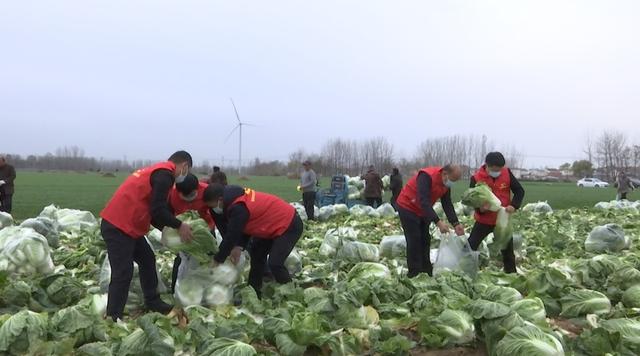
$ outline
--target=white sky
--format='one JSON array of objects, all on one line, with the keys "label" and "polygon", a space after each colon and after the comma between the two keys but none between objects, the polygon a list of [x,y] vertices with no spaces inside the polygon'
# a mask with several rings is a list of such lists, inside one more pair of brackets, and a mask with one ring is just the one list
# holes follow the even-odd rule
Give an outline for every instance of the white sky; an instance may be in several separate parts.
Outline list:
[{"label": "white sky", "polygon": [[399,154],[413,155],[418,144],[425,138],[456,134],[487,134],[492,141],[517,147],[526,154],[525,166],[553,165],[582,158],[581,147],[588,132],[595,136],[605,128],[626,131],[630,139],[640,143],[640,1],[541,1],[266,1],[17,1],[0,2],[0,152],[42,154],[64,145],[77,145],[95,157],[161,159],[178,149],[188,149],[199,163],[207,158],[212,164],[237,159],[237,136],[223,142],[236,123],[229,97],[233,97],[242,119],[260,126],[246,128],[243,158],[287,159],[289,153],[300,147],[316,152],[327,139],[338,136],[359,139],[385,135],[396,147]]}]

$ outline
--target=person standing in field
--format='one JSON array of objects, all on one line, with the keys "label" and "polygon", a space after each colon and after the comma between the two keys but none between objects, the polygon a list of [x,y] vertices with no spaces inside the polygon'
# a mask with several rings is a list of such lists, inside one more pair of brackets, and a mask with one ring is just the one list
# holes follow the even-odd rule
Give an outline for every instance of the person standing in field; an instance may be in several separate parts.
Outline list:
[{"label": "person standing in field", "polygon": [[429,231],[430,223],[435,223],[441,233],[449,233],[451,227],[439,218],[432,206],[440,199],[444,211],[450,223],[454,226],[455,233],[460,236],[465,234],[464,227],[458,220],[451,198],[450,189],[462,176],[461,166],[448,164],[443,167],[425,167],[409,180],[401,191],[397,201],[399,218],[403,229],[407,244],[407,255],[408,277],[414,277],[421,273],[432,275],[432,264],[430,260],[430,243],[431,237]]},{"label": "person standing in field", "polygon": [[392,195],[390,200],[390,204],[397,210],[397,199],[402,189],[403,185],[403,181],[402,176],[399,172],[398,168],[393,168],[392,173],[390,177],[390,186],[389,186]]},{"label": "person standing in field", "polygon": [[627,194],[633,190],[634,186],[630,179],[627,176],[624,171],[619,171],[614,185],[617,189],[617,200],[623,200],[627,199]]},{"label": "person standing in field", "polygon": [[0,211],[5,212],[10,214],[12,210],[12,199],[14,192],[14,181],[16,177],[16,172],[14,167],[6,162],[6,157],[0,154]]},{"label": "person standing in field", "polygon": [[221,171],[220,167],[216,166],[213,167],[213,172],[210,178],[209,183],[218,183],[223,185],[227,185],[227,177],[225,173]]},{"label": "person standing in field", "polygon": [[382,204],[382,199],[383,183],[381,177],[375,170],[374,166],[370,165],[366,174],[361,177],[365,182],[364,195],[367,205],[376,208]]},{"label": "person standing in field", "polygon": [[304,170],[301,176],[300,185],[300,189],[302,192],[303,203],[308,220],[315,221],[314,211],[315,213],[316,187],[318,182],[316,173],[311,167],[311,163],[308,159],[307,161],[303,162],[303,168]]},{"label": "person standing in field", "polygon": [[152,220],[158,229],[168,226],[177,229],[182,241],[187,242],[192,240],[191,226],[176,219],[168,204],[169,193],[174,184],[183,182],[193,165],[191,155],[185,151],[177,151],[165,161],[138,170],[128,177],[116,191],[101,213],[101,234],[106,244],[111,271],[106,315],[115,321],[122,318],[133,274],[133,261],[138,265],[145,305],[150,312],[170,313],[172,306],[162,301],[157,290],[158,284],[155,255],[144,237],[150,229]]},{"label": "person standing in field", "polygon": [[226,233],[220,246],[219,251],[213,259],[215,265],[222,263],[229,257],[232,263],[237,264],[243,251],[251,238],[249,283],[254,289],[260,299],[265,266],[269,268],[276,282],[283,284],[292,281],[291,277],[285,265],[285,261],[302,235],[303,229],[303,224],[294,207],[277,196],[232,185],[226,187],[219,184],[212,184],[205,189],[204,200],[216,213],[225,215],[228,222]]},{"label": "person standing in field", "polygon": [[[490,187],[493,193],[501,202],[501,204],[510,215],[521,206],[525,193],[524,189],[520,183],[512,173],[505,165],[506,164],[504,156],[499,152],[489,152],[485,159],[485,163],[470,179],[470,187],[473,188],[479,183],[485,184]],[[488,210],[489,202],[484,206],[476,211],[474,217],[476,221],[471,231],[468,241],[472,250],[477,251],[481,243],[486,236],[494,230],[497,218],[497,213]],[[513,238],[511,238],[506,248],[502,251],[503,263],[503,268],[506,273],[516,273],[516,264],[513,243]]]}]

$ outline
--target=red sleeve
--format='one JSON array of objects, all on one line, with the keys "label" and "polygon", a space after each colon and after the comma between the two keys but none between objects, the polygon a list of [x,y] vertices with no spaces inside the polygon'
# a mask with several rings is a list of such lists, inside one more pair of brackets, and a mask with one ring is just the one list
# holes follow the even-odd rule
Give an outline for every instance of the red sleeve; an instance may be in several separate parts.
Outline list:
[{"label": "red sleeve", "polygon": [[212,216],[211,216],[209,208],[205,206],[197,211],[200,217],[206,221],[209,226],[209,227],[212,231],[215,227],[215,222]]}]

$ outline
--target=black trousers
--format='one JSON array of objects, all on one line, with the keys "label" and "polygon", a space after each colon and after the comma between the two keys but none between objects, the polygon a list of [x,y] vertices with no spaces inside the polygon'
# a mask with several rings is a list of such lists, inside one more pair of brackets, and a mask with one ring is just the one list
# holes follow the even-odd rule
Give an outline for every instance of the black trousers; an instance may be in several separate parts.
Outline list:
[{"label": "black trousers", "polygon": [[172,294],[176,293],[175,292],[175,287],[179,270],[180,265],[182,260],[181,259],[180,255],[176,255],[173,265],[172,270],[171,291]]},{"label": "black trousers", "polygon": [[432,276],[432,264],[430,260],[430,243],[431,237],[429,233],[429,228],[430,222],[427,222],[425,218],[420,217],[412,212],[399,207],[398,212],[402,228],[403,228],[406,241],[408,273],[408,277],[413,277],[421,273],[426,273]]},{"label": "black trousers", "polygon": [[397,199],[399,195],[399,193],[397,194],[393,194],[390,200],[390,204],[393,206],[396,211],[398,210],[397,201]]},{"label": "black trousers", "polygon": [[627,198],[627,192],[622,192],[624,193],[620,193],[620,199],[618,200],[626,200]]},{"label": "black trousers", "polygon": [[[468,241],[470,246],[472,250],[477,251],[481,243],[487,235],[493,232],[495,226],[491,225],[484,224],[476,222],[473,227],[470,234]],[[513,238],[511,238],[506,248],[501,251],[503,259],[504,271],[507,273],[516,273],[516,262],[513,243]]]},{"label": "black trousers", "polygon": [[0,194],[0,211],[5,212],[10,214],[12,210],[12,194]]},{"label": "black trousers", "polygon": [[381,197],[379,198],[366,198],[366,204],[369,206],[376,208],[382,205],[382,199]]},{"label": "black trousers", "polygon": [[315,220],[314,212],[315,208],[314,206],[316,198],[316,194],[315,190],[310,192],[303,192],[303,204],[309,221],[310,220]]},{"label": "black trousers", "polygon": [[298,214],[295,214],[289,227],[282,236],[272,239],[265,239],[253,238],[250,251],[250,264],[249,283],[255,290],[258,296],[261,297],[261,292],[265,267],[267,264],[276,282],[282,284],[290,282],[292,279],[285,265],[285,261],[302,235],[303,229],[303,224]]},{"label": "black trousers", "polygon": [[155,255],[144,237],[134,239],[123,232],[107,221],[103,219],[101,225],[101,233],[107,247],[108,256],[111,267],[111,279],[108,291],[107,316],[115,318],[122,318],[127,300],[128,294],[134,271],[133,262],[138,265],[140,281],[144,297],[145,303],[148,304],[160,299],[157,290],[158,284]]}]

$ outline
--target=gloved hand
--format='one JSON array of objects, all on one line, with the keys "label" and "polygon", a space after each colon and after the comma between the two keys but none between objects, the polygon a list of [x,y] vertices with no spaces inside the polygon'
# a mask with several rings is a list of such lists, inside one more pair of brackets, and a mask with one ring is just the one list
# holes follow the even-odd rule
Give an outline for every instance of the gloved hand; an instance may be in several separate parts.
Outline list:
[{"label": "gloved hand", "polygon": [[0,186],[4,185],[5,184],[7,183],[3,180],[0,180]]},{"label": "gloved hand", "polygon": [[298,190],[296,191],[301,191],[301,187],[299,184],[296,189]]}]

